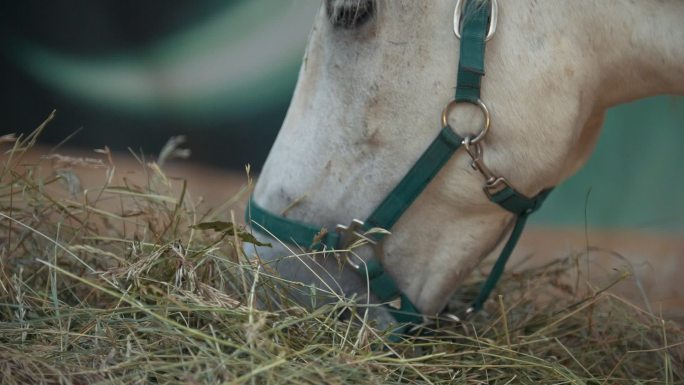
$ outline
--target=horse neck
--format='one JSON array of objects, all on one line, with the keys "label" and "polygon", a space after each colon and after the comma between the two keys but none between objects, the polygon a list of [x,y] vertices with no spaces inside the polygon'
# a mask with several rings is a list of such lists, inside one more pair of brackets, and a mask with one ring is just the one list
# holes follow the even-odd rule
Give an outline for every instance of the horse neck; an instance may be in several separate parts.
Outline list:
[{"label": "horse neck", "polygon": [[593,2],[597,7],[596,17],[591,20],[599,27],[585,30],[597,32],[588,38],[594,46],[595,52],[602,74],[600,82],[603,108],[637,99],[658,94],[684,94],[684,1],[680,0],[615,0],[603,2]]}]

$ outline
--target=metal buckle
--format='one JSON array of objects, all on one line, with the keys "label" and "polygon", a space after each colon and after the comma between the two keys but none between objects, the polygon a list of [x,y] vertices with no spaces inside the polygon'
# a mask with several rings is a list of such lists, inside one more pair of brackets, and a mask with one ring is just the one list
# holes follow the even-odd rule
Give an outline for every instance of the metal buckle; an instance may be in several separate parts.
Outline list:
[{"label": "metal buckle", "polygon": [[361,270],[362,268],[361,263],[356,263],[351,260],[349,255],[349,251],[354,248],[367,246],[370,247],[375,257],[382,261],[384,254],[383,250],[384,236],[382,239],[378,239],[368,236],[364,233],[364,222],[355,218],[348,226],[337,224],[335,231],[340,235],[340,239],[338,247],[338,255],[343,254],[346,263],[356,270]]},{"label": "metal buckle", "polygon": [[[485,41],[489,41],[494,35],[496,31],[498,15],[498,5],[497,0],[491,0],[491,11],[488,28],[486,36]],[[459,39],[461,39],[461,25],[464,1],[462,0],[458,0],[455,8],[453,22],[455,36]]]}]

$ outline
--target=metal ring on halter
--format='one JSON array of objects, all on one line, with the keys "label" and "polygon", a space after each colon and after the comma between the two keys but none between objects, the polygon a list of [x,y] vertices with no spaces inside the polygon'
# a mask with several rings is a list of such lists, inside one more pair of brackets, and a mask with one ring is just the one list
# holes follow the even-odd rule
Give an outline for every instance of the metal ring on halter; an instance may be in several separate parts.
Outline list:
[{"label": "metal ring on halter", "polygon": [[[497,22],[498,16],[498,5],[497,0],[491,0],[491,12],[490,17],[489,24],[486,36],[485,41],[489,41],[494,35],[496,31]],[[461,37],[461,23],[463,7],[464,0],[458,0],[456,6],[454,13],[453,26],[454,24],[454,33],[459,40]]]},{"label": "metal ring on halter", "polygon": [[442,123],[442,127],[448,127],[448,118],[453,109],[460,103],[468,103],[473,104],[479,107],[483,114],[484,118],[484,123],[479,133],[473,136],[469,136],[469,144],[474,144],[480,141],[485,137],[489,130],[491,122],[491,119],[489,111],[485,104],[479,99],[475,101],[471,101],[463,100],[461,101],[453,100],[447,104],[443,110],[441,119]]}]

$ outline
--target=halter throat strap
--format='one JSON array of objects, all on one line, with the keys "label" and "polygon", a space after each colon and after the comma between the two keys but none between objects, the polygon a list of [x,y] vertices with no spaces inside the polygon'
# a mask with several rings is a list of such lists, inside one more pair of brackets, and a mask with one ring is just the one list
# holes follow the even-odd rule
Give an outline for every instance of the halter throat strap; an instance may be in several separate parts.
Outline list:
[{"label": "halter throat strap", "polygon": [[[394,225],[460,147],[465,140],[454,131],[443,116],[444,125],[437,136],[404,177],[368,217],[364,222],[356,221],[357,227],[337,227],[349,233],[358,234],[376,227],[391,230]],[[461,41],[455,102],[480,103],[481,79],[484,75],[484,47],[491,7],[488,1],[472,1],[466,1],[463,12],[466,16],[462,22]],[[282,241],[315,250],[344,250],[350,245],[344,241],[344,233],[323,230],[319,225],[302,222],[269,212],[250,199],[246,212],[246,220],[263,228]],[[511,187],[508,183],[504,183],[502,188],[486,193],[490,200],[516,216],[512,232],[493,268],[469,310],[480,310],[504,271],[505,265],[519,239],[529,215],[538,209],[552,189],[547,189],[532,198],[528,198]],[[383,303],[398,302],[399,306],[385,306],[397,322],[403,325],[417,325],[423,322],[423,315],[398,288],[394,280],[384,269],[380,259],[383,255],[376,255],[355,269],[364,279],[368,279],[371,292]],[[370,241],[381,243],[383,236],[374,235]],[[407,329],[398,328],[394,333],[401,333]]]}]

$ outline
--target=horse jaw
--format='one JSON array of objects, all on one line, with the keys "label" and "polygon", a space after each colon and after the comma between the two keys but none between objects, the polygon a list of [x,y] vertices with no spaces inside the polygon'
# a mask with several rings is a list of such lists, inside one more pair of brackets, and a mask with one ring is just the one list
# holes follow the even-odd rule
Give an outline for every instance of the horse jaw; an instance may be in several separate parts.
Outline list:
[{"label": "horse jaw", "polygon": [[[453,96],[458,43],[450,27],[451,2],[416,2],[406,0],[378,3],[376,18],[357,30],[341,30],[331,27],[323,9],[316,20],[291,107],[253,193],[257,203],[276,214],[286,211],[288,217],[332,229],[338,223],[347,224],[354,218],[364,219],[393,188],[438,133],[441,109]],[[487,74],[483,81],[483,99],[492,112],[493,129],[485,141],[484,161],[495,173],[506,177],[516,189],[530,196],[563,180],[583,164],[597,137],[600,117],[608,104],[629,96],[629,89],[611,99],[601,99],[601,87],[609,76],[595,38],[583,33],[596,27],[584,7],[579,8],[571,1],[520,3],[500,2],[500,16],[496,37],[487,44],[486,62]],[[419,309],[426,314],[438,313],[466,275],[501,242],[513,216],[487,200],[481,189],[482,177],[469,166],[467,156],[460,150],[397,223],[385,245],[384,266]],[[286,278],[326,285],[341,293],[365,292],[365,282],[347,276],[311,274],[310,269],[292,266],[280,270]],[[467,107],[457,110],[450,123],[461,136],[476,131],[481,119],[477,112]],[[260,250],[265,259],[277,256],[280,252]],[[604,15],[603,24],[620,17]]]}]

